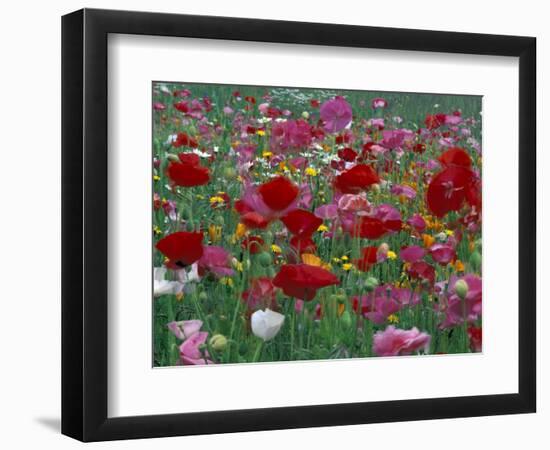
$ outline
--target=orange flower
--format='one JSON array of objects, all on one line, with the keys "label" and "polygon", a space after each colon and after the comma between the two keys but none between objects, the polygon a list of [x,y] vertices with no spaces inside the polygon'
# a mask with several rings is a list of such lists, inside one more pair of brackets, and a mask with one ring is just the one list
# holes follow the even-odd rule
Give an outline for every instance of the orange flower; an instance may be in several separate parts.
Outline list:
[{"label": "orange flower", "polygon": [[426,234],[422,234],[423,243],[426,248],[427,248],[431,247],[434,243],[435,242],[435,238],[433,236]]},{"label": "orange flower", "polygon": [[315,255],[310,253],[302,253],[301,258],[303,263],[311,266],[325,268],[323,269],[330,270],[331,267],[330,264],[325,263],[322,259]]}]

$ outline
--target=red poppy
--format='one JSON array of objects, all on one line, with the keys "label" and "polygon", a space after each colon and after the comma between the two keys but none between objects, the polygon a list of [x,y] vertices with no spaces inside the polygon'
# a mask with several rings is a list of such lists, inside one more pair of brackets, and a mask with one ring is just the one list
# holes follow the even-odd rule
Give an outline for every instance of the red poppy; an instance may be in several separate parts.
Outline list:
[{"label": "red poppy", "polygon": [[349,162],[354,162],[358,155],[352,148],[348,147],[345,148],[338,151],[338,157],[343,160]]},{"label": "red poppy", "polygon": [[448,211],[458,211],[462,206],[466,197],[466,192],[473,181],[473,172],[466,168],[458,166],[451,166],[438,173],[431,181],[428,187],[427,194],[427,204],[432,213],[439,217],[443,217]]},{"label": "red poppy", "polygon": [[420,154],[423,154],[426,150],[426,145],[423,143],[416,143],[413,148],[413,152]]},{"label": "red poppy", "polygon": [[447,150],[439,156],[439,160],[445,167],[449,167],[456,166],[467,168],[471,168],[472,163],[469,154],[464,149],[457,147],[452,147]]},{"label": "red poppy", "polygon": [[240,221],[249,229],[264,229],[269,225],[269,221],[260,214],[256,212],[252,211],[253,212],[248,212],[244,214],[240,217]]},{"label": "red poppy", "polygon": [[174,184],[178,186],[189,187],[203,185],[207,184],[210,179],[209,169],[200,165],[200,161],[198,155],[190,153],[186,154],[182,153],[178,155],[180,162],[170,162],[167,169],[167,175]]},{"label": "red poppy", "polygon": [[293,236],[290,240],[291,247],[295,249],[300,255],[303,253],[315,253],[317,250],[316,244],[314,242],[309,236]]},{"label": "red poppy", "polygon": [[287,228],[292,234],[305,237],[310,237],[322,223],[322,219],[318,218],[311,212],[302,209],[298,209],[292,211],[281,219]]},{"label": "red poppy", "polygon": [[371,166],[364,164],[358,164],[350,169],[341,173],[335,180],[335,188],[344,193],[356,194],[368,188],[372,185],[379,182],[380,180],[377,173]]},{"label": "red poppy", "polygon": [[181,101],[174,103],[174,108],[183,113],[188,113],[189,111],[188,101],[182,100]]},{"label": "red poppy", "polygon": [[467,330],[468,335],[470,344],[470,347],[473,352],[482,352],[482,328],[480,327],[469,326]]},{"label": "red poppy", "polygon": [[438,113],[433,115],[428,114],[425,119],[425,124],[428,129],[435,129],[443,125],[445,122],[446,115],[442,113]]},{"label": "red poppy", "polygon": [[362,238],[373,239],[377,239],[383,236],[388,230],[385,225],[383,221],[377,218],[365,216],[360,216],[358,220],[354,226],[353,233],[354,236],[358,236]]},{"label": "red poppy", "polygon": [[289,180],[283,176],[279,176],[268,182],[263,184],[258,187],[258,192],[266,205],[271,209],[277,211],[282,211],[290,206],[298,196],[299,192],[299,188]]},{"label": "red poppy", "polygon": [[256,104],[256,100],[255,97],[251,96],[247,96],[245,97],[245,101],[246,101],[252,104]]},{"label": "red poppy", "polygon": [[172,146],[178,148],[183,146],[187,147],[196,148],[198,147],[198,141],[195,139],[187,135],[187,133],[178,133],[176,137],[175,141],[173,141]]},{"label": "red poppy", "polygon": [[319,100],[313,99],[311,99],[310,102],[311,107],[313,108],[317,108],[321,105],[320,104]]},{"label": "red poppy", "polygon": [[241,248],[245,250],[248,249],[251,254],[257,254],[263,251],[264,241],[261,237],[257,236],[249,236],[244,239],[241,243]]},{"label": "red poppy", "polygon": [[273,280],[273,285],[281,288],[286,295],[307,301],[312,300],[316,295],[318,289],[332,285],[337,285],[340,283],[337,277],[332,273],[322,268],[305,264],[287,264],[282,266],[280,270]]},{"label": "red poppy", "polygon": [[177,232],[170,234],[157,242],[156,248],[169,259],[171,263],[181,267],[192,264],[200,259],[203,254],[203,236],[202,232]]},{"label": "red poppy", "polygon": [[373,246],[369,246],[371,247],[366,247],[361,250],[361,257],[353,260],[353,264],[360,270],[366,272],[377,262],[377,256],[378,248]]},{"label": "red poppy", "polygon": [[407,271],[410,277],[422,281],[427,282],[431,285],[433,285],[435,281],[435,270],[433,266],[429,264],[424,261],[417,261],[410,265]]}]

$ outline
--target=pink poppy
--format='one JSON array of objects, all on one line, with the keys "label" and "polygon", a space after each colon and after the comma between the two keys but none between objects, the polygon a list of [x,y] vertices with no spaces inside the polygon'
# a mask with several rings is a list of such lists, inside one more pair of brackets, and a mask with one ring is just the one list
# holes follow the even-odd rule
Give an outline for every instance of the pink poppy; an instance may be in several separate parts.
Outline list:
[{"label": "pink poppy", "polygon": [[202,320],[188,320],[184,321],[174,321],[167,324],[167,328],[173,333],[176,338],[182,341],[190,337],[194,334],[200,331],[203,324]]},{"label": "pink poppy", "polygon": [[419,261],[424,257],[426,252],[422,247],[413,245],[414,246],[403,247],[400,252],[400,257],[403,261],[407,262],[412,263]]},{"label": "pink poppy", "polygon": [[235,273],[231,266],[231,255],[225,248],[218,246],[205,246],[203,250],[203,256],[198,260],[199,275],[203,276],[207,271],[219,277],[231,276]]},{"label": "pink poppy", "polygon": [[349,103],[341,96],[336,96],[336,97],[323,103],[320,108],[320,117],[324,124],[324,131],[331,133],[337,133],[347,127],[352,122],[352,109]]},{"label": "pink poppy", "polygon": [[433,244],[429,249],[431,255],[434,260],[439,264],[444,266],[448,264],[456,257],[456,253],[453,247],[445,244]]},{"label": "pink poppy", "polygon": [[180,357],[184,365],[197,365],[214,364],[209,358],[208,350],[201,351],[200,347],[204,345],[208,337],[208,332],[197,332],[183,342],[179,347],[180,353]]},{"label": "pink poppy", "polygon": [[[449,279],[447,291],[445,293],[445,282],[437,283],[435,291],[440,293],[441,301],[436,305],[436,309],[444,314],[444,319],[439,326],[441,328],[447,328],[462,324],[465,317],[467,322],[474,322],[480,318],[482,311],[482,282],[481,278],[473,274],[467,274],[460,278],[454,275]],[[467,283],[468,289],[463,301],[456,292],[455,287],[457,280],[462,280]]]},{"label": "pink poppy", "polygon": [[397,185],[393,185],[390,191],[393,195],[401,196],[401,195],[409,199],[414,199],[416,196],[416,191],[411,187],[405,185],[401,185],[395,184]]},{"label": "pink poppy", "polygon": [[407,223],[417,231],[422,232],[426,229],[427,225],[425,221],[421,215],[417,213],[414,214],[414,215],[407,220]]},{"label": "pink poppy", "polygon": [[429,350],[431,340],[431,336],[427,333],[421,332],[415,327],[409,330],[396,329],[394,326],[389,326],[383,331],[379,331],[373,335],[373,352],[378,356],[393,356],[408,355],[423,350],[426,354]]}]

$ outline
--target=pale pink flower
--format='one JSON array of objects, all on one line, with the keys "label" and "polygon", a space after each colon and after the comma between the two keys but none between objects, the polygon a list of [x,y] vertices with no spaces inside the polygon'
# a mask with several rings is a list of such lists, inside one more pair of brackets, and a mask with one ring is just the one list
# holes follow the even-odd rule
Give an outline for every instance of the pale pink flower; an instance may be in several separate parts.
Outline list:
[{"label": "pale pink flower", "polygon": [[373,338],[373,352],[378,356],[394,356],[409,355],[422,350],[426,353],[428,352],[431,340],[431,336],[427,333],[421,332],[415,327],[409,330],[397,329],[393,326],[389,326],[383,331],[378,331]]}]

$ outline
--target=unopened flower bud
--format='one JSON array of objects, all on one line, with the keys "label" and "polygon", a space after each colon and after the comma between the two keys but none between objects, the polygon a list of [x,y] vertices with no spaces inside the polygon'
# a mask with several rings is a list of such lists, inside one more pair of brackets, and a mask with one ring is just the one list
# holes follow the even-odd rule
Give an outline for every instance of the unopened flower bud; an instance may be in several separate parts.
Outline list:
[{"label": "unopened flower bud", "polygon": [[229,166],[225,168],[223,172],[225,178],[228,179],[232,179],[236,177],[237,173],[235,169],[235,168]]},{"label": "unopened flower bud", "polygon": [[372,191],[377,194],[380,193],[381,189],[380,185],[376,183],[371,186]]},{"label": "unopened flower bud", "polygon": [[350,327],[352,323],[352,320],[350,312],[347,310],[345,310],[342,314],[340,318],[340,319],[342,323],[345,327]]},{"label": "unopened flower bud", "polygon": [[303,112],[302,113],[302,117],[307,120],[307,118],[308,120],[310,116],[309,112],[305,111]]},{"label": "unopened flower bud", "polygon": [[365,285],[365,290],[368,292],[372,292],[377,287],[379,282],[378,281],[377,279],[373,277],[369,277],[365,282],[364,287]]},{"label": "unopened flower bud", "polygon": [[474,251],[471,255],[470,258],[470,262],[474,268],[474,269],[478,269],[481,265],[482,259],[481,255],[478,251]]},{"label": "unopened flower bud", "polygon": [[273,260],[272,255],[267,252],[261,252],[257,257],[258,262],[259,262],[262,267],[268,267],[272,264]]},{"label": "unopened flower bud", "polygon": [[454,288],[456,293],[460,298],[464,300],[466,297],[468,293],[469,288],[468,284],[465,280],[461,279],[457,281],[456,282]]},{"label": "unopened flower bud", "polygon": [[228,341],[226,337],[220,334],[215,334],[210,340],[210,346],[216,351],[222,352],[227,346]]},{"label": "unopened flower bud", "polygon": [[203,291],[201,293],[200,291],[199,297],[198,295],[199,300],[204,301],[206,301],[208,297],[207,293]]},{"label": "unopened flower bud", "polygon": [[178,162],[179,160],[178,156],[174,154],[168,153],[167,153],[166,157],[168,161],[174,162]]}]

